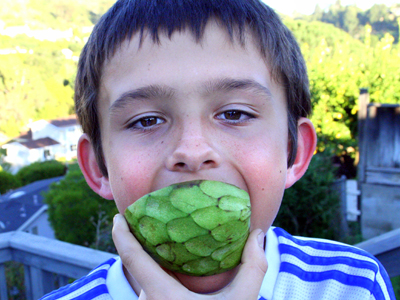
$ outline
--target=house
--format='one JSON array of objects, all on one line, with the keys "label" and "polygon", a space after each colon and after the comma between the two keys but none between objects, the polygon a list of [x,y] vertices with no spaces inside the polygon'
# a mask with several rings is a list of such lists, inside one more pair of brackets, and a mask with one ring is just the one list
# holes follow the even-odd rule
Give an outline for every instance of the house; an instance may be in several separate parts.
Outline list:
[{"label": "house", "polygon": [[15,231],[22,231],[50,238],[55,238],[54,232],[49,223],[47,212],[48,207],[43,201],[42,191],[43,192],[47,191],[52,183],[57,182],[64,177],[56,177],[35,182],[0,196],[0,233]]},{"label": "house", "polygon": [[14,139],[1,147],[6,150],[6,155],[3,160],[11,165],[11,172],[16,173],[22,167],[38,161],[54,160],[64,160],[68,161],[76,157],[77,153],[77,142],[82,132],[81,128],[76,119],[76,115],[72,115],[68,117],[48,121],[44,120],[40,120],[29,124],[29,131]]}]

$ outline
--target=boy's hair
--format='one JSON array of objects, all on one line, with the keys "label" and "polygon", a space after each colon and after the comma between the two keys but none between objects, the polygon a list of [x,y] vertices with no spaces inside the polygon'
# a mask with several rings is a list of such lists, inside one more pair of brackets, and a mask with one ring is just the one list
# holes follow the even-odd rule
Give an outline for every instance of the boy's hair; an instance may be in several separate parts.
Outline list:
[{"label": "boy's hair", "polygon": [[210,19],[216,20],[228,33],[232,41],[236,36],[241,44],[245,44],[245,30],[250,29],[254,40],[270,69],[272,78],[284,88],[286,95],[288,114],[288,128],[289,144],[288,167],[292,166],[296,157],[297,139],[297,122],[300,117],[306,117],[311,111],[311,106],[306,67],[298,45],[292,34],[282,23],[279,17],[271,8],[257,0],[118,0],[99,21],[82,51],[78,66],[75,88],[75,109],[84,132],[87,133],[93,145],[97,161],[103,175],[108,176],[102,149],[98,107],[100,84],[104,62],[112,57],[124,41],[132,38],[134,34],[139,34],[142,40],[145,31],[150,33],[154,42],[158,44],[160,35],[164,34],[170,37],[176,31],[189,30],[199,43],[201,39],[207,23]]}]

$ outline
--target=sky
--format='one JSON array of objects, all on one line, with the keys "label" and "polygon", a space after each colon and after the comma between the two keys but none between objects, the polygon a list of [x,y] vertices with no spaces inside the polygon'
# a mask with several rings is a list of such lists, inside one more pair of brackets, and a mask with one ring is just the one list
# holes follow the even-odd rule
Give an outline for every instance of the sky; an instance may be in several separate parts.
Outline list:
[{"label": "sky", "polygon": [[[324,10],[329,8],[330,5],[334,4],[337,0],[262,0],[267,4],[278,12],[283,14],[290,15],[295,11],[304,14],[312,14],[317,4]],[[363,10],[369,9],[371,7],[375,4],[384,4],[388,6],[398,3],[400,3],[400,0],[341,0],[342,6],[355,5]]]}]

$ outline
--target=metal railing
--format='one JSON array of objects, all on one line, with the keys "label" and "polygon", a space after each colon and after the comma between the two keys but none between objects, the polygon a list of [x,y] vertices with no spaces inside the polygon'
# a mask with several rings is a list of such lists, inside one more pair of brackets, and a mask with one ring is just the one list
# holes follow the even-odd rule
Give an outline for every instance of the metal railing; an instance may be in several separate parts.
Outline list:
[{"label": "metal railing", "polygon": [[[8,300],[5,269],[4,263],[11,261],[15,261],[24,264],[26,299],[31,300],[36,300],[45,294],[55,289],[55,274],[57,274],[58,282],[59,286],[66,284],[69,278],[79,278],[85,275],[97,266],[115,255],[110,253],[100,251],[22,232],[18,231],[0,234],[0,300]],[[376,256],[384,266],[388,272],[390,277],[400,276],[400,228],[364,242],[357,244],[356,246],[365,250]]]},{"label": "metal railing", "polygon": [[36,300],[45,294],[53,290],[57,287],[56,281],[58,281],[58,285],[62,286],[66,284],[70,278],[80,278],[88,273],[97,266],[115,255],[110,253],[100,251],[55,240],[19,231],[0,234],[0,300],[8,300],[5,267],[5,263],[9,261],[21,262],[24,266],[26,300]]}]

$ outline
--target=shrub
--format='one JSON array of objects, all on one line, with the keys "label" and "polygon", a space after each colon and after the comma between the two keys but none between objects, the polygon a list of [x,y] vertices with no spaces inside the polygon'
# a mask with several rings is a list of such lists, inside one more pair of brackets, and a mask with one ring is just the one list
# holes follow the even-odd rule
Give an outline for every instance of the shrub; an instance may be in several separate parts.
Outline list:
[{"label": "shrub", "polygon": [[0,171],[0,194],[3,194],[13,189],[17,188],[21,186],[21,184],[17,178],[13,175],[12,174],[5,171]]},{"label": "shrub", "polygon": [[99,249],[110,252],[114,251],[110,236],[112,221],[113,216],[118,212],[113,201],[105,200],[95,193],[91,189],[87,184],[82,173],[77,165],[71,165],[67,174],[64,179],[51,185],[49,191],[44,194],[44,200],[48,205],[49,220],[54,230],[57,239],[71,243]]},{"label": "shrub", "polygon": [[331,162],[331,158],[319,152],[313,157],[308,170],[304,176],[290,188],[285,191],[281,207],[273,226],[281,227],[294,235],[332,239],[337,240],[339,232],[339,226],[335,226],[338,222],[340,204],[338,195],[331,188],[332,184],[335,179],[334,174],[335,170]]},{"label": "shrub", "polygon": [[22,185],[26,185],[39,180],[62,176],[66,173],[66,166],[62,163],[55,160],[49,160],[51,161],[40,162],[36,162],[22,168],[17,172],[16,176],[20,181]]}]

